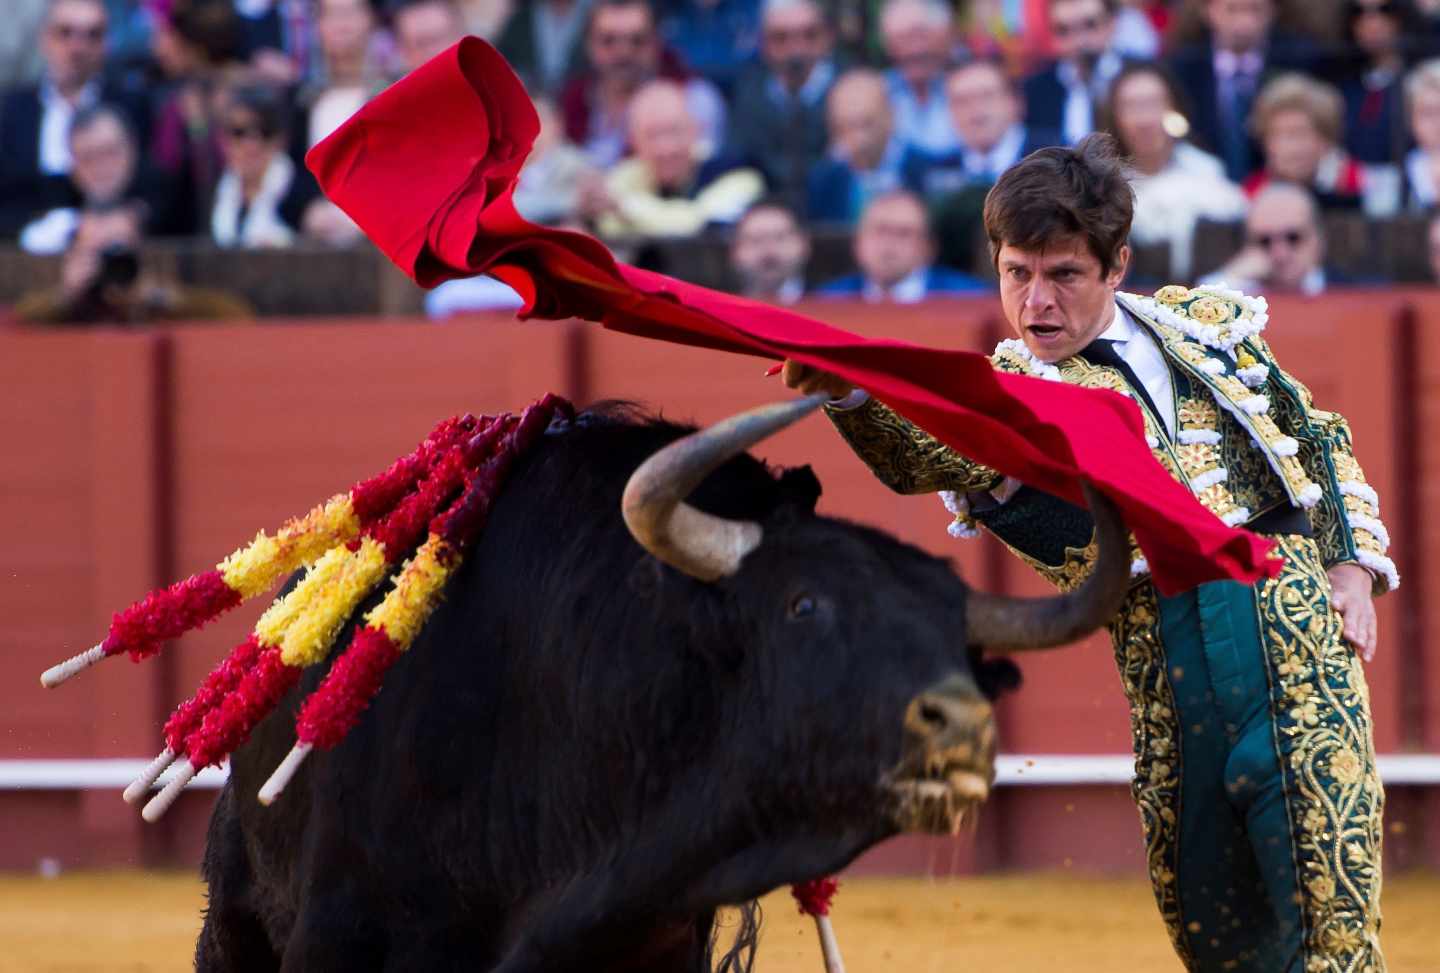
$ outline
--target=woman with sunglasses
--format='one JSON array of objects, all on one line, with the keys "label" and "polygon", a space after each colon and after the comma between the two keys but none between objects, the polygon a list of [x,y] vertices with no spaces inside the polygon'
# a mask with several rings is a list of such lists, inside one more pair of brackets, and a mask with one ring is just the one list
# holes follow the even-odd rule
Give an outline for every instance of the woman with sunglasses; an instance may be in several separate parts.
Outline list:
[{"label": "woman with sunglasses", "polygon": [[299,169],[286,153],[286,111],[282,93],[276,89],[260,86],[241,86],[229,92],[220,113],[220,143],[224,166],[217,188],[209,226],[215,243],[225,247],[287,247],[296,241],[307,207],[321,197],[309,175]]}]

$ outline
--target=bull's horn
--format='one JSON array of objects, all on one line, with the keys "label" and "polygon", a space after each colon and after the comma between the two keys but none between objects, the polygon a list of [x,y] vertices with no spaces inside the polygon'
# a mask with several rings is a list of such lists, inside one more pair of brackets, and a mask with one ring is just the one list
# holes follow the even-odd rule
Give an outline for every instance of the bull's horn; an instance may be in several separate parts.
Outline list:
[{"label": "bull's horn", "polygon": [[1094,571],[1080,587],[1071,592],[1049,598],[1020,598],[972,592],[966,604],[967,644],[1002,652],[1053,647],[1070,642],[1106,624],[1118,609],[1129,585],[1130,552],[1127,531],[1113,503],[1084,483],[1083,489],[1094,519],[1098,550]]},{"label": "bull's horn", "polygon": [[677,440],[648,458],[629,478],[622,499],[622,514],[632,537],[656,558],[701,581],[712,582],[736,572],[743,558],[761,543],[764,528],[754,521],[734,521],[708,514],[683,501],[715,468],[819,408],[827,399],[823,396],[813,396],[753,409]]}]

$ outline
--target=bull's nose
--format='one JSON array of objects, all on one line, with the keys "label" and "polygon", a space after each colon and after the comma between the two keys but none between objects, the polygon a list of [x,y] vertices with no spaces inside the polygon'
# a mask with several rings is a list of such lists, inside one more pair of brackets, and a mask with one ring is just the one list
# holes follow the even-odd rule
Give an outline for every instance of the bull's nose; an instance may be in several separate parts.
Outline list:
[{"label": "bull's nose", "polygon": [[929,748],[948,750],[955,759],[964,757],[958,751],[968,747],[973,748],[972,759],[983,760],[993,748],[994,732],[993,708],[973,684],[958,678],[952,678],[914,698],[907,709],[905,721],[906,732]]}]

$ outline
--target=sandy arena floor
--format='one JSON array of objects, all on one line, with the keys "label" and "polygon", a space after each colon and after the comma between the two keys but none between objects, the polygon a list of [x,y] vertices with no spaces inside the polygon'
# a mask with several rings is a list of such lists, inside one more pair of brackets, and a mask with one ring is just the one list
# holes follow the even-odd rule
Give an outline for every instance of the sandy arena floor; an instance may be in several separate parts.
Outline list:
[{"label": "sandy arena floor", "polygon": [[[1148,889],[1139,882],[1033,875],[950,880],[860,880],[842,885],[833,918],[850,973],[902,970],[906,973],[938,973],[956,970],[1139,973],[1179,970],[1153,912]],[[202,886],[192,877],[171,873],[70,874],[51,880],[0,876],[0,972],[11,973],[145,973],[188,970],[202,902]],[[1385,941],[1390,973],[1440,973],[1440,946],[1436,945],[1435,924],[1440,915],[1440,877],[1389,879],[1385,888]],[[763,973],[818,973],[822,967],[812,923],[797,915],[786,892],[767,898],[766,922],[756,968]]]}]

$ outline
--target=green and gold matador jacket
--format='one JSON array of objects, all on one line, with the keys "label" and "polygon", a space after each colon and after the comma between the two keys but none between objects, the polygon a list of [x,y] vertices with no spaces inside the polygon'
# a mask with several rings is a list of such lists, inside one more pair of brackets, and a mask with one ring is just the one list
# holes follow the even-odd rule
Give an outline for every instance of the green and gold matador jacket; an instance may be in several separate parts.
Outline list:
[{"label": "green and gold matador jacket", "polygon": [[[1275,536],[1286,565],[1280,576],[1255,585],[1256,608],[1271,689],[1270,711],[1293,822],[1299,834],[1296,868],[1306,895],[1307,938],[1335,960],[1312,961],[1311,969],[1369,969],[1367,948],[1378,922],[1381,786],[1375,769],[1366,684],[1355,652],[1341,639],[1339,616],[1329,607],[1328,567],[1357,562],[1373,574],[1377,595],[1399,584],[1377,498],[1356,461],[1344,417],[1316,408],[1306,387],[1279,368],[1261,334],[1267,319],[1266,303],[1223,287],[1186,288],[1175,284],[1150,297],[1119,293],[1116,302],[1157,339],[1174,378],[1175,438],[1117,370],[1076,356],[1052,365],[1036,360],[1019,340],[1002,341],[991,358],[997,369],[1094,388],[1107,388],[1136,398],[1154,457],[1224,522]],[[903,493],[938,492],[954,517],[950,533],[962,537],[983,526],[1061,590],[1074,589],[1090,571],[1096,551],[1089,512],[1013,481],[958,454],[872,398],[854,409],[830,408],[831,419],[856,452],[890,488]],[[1132,586],[1110,629],[1131,719],[1136,768],[1132,789],[1144,826],[1152,885],[1182,957],[1174,872],[1181,776],[1180,734],[1161,632],[1158,595],[1132,539]]]}]

